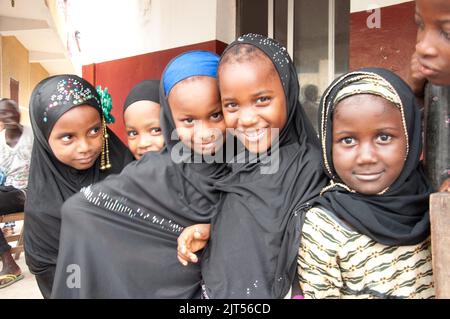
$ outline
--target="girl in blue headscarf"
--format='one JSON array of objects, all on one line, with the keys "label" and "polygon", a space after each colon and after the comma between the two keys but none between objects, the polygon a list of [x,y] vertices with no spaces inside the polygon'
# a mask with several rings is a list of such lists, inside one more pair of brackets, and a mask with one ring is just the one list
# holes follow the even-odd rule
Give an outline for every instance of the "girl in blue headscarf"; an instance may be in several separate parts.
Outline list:
[{"label": "girl in blue headscarf", "polygon": [[199,265],[194,264],[184,268],[177,260],[177,237],[186,226],[198,223],[209,222],[215,213],[220,194],[213,187],[213,183],[226,174],[226,166],[219,161],[206,163],[206,157],[220,158],[225,130],[216,78],[219,58],[213,53],[202,51],[193,51],[182,54],[170,62],[163,73],[160,87],[161,125],[166,145],[161,153],[148,152],[139,160],[128,165],[120,175],[113,176],[102,182],[85,188],[66,202],[62,209],[62,225],[59,256],[53,293],[53,298],[197,298],[200,294],[201,273]]}]

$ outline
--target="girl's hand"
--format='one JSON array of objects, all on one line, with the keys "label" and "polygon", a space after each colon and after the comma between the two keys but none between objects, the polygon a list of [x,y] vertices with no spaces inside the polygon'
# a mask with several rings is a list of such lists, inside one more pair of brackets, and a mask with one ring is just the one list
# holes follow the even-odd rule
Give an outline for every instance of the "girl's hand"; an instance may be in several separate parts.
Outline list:
[{"label": "girl's hand", "polygon": [[439,189],[439,192],[446,192],[450,193],[450,178],[447,178],[442,184]]},{"label": "girl's hand", "polygon": [[425,85],[427,81],[427,80],[424,74],[420,71],[421,66],[418,60],[418,56],[416,52],[412,55],[411,61],[411,65],[410,70],[407,81],[416,96],[416,97],[423,98],[424,94]]},{"label": "girl's hand", "polygon": [[209,239],[210,235],[210,224],[197,224],[185,228],[181,234],[178,238],[178,246],[177,251],[178,255],[177,257],[181,264],[187,266],[189,262],[198,263],[198,257],[194,254],[205,247]]}]

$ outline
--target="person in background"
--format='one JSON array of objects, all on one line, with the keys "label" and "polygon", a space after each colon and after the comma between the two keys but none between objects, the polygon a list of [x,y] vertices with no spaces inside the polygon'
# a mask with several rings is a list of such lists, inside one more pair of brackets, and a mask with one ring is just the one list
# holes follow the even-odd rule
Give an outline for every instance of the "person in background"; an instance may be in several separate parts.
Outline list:
[{"label": "person in background", "polygon": [[[416,49],[411,60],[411,66],[408,81],[416,96],[419,100],[423,100],[425,84],[429,81],[432,85],[450,87],[450,2],[446,0],[416,0],[416,4],[415,21],[418,27]],[[448,116],[450,101],[448,100],[440,106],[447,107],[447,111],[441,110],[434,114],[439,117],[432,124],[440,127],[445,126],[439,130],[441,136],[429,136],[425,139],[430,142],[432,149],[426,150],[425,154],[425,165],[433,168],[433,170],[428,169],[431,178],[437,182],[440,192],[450,192],[450,127],[448,124]],[[427,128],[426,136],[430,133],[431,129]],[[424,111],[428,114],[431,114],[429,109]],[[434,163],[430,163],[432,155]],[[440,153],[440,156],[436,156],[436,152]],[[430,149],[430,144],[425,146]],[[437,172],[432,171],[437,168]]]},{"label": "person in background", "polygon": [[[0,102],[0,121],[1,125],[4,129],[0,132],[0,214],[3,215],[19,212],[23,212],[27,191],[33,136],[31,128],[20,124],[20,111],[15,101],[3,98]],[[0,276],[0,289],[8,286],[23,278],[20,268],[11,256],[11,246],[7,243],[3,232],[0,232],[0,253],[3,266]]]},{"label": "person in background", "polygon": [[318,132],[318,109],[319,105],[317,101],[318,99],[318,87],[313,84],[309,84],[303,87],[303,93],[304,99],[301,103],[302,107],[304,108],[305,112],[312,124],[316,132]]}]

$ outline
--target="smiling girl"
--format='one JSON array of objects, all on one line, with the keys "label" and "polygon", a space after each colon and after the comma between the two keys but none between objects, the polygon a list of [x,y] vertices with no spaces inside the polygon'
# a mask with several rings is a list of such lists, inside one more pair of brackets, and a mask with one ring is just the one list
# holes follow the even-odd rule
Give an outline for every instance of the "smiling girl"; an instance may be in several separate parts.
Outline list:
[{"label": "smiling girl", "polygon": [[331,181],[323,190],[311,209],[306,213],[299,254],[299,274],[301,287],[306,298],[430,298],[434,296],[431,260],[428,197],[432,189],[424,174],[419,160],[421,152],[421,136],[420,113],[412,92],[405,82],[389,71],[381,69],[362,69],[342,76],[333,82],[323,96],[320,107],[320,135],[324,168]]}]

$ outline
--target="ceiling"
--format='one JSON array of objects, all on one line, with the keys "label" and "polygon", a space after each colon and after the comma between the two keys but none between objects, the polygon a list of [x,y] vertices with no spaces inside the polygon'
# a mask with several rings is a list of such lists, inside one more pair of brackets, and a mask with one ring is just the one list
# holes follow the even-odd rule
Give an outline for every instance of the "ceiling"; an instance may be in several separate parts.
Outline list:
[{"label": "ceiling", "polygon": [[29,52],[30,60],[31,63],[40,63],[51,75],[63,73],[74,73],[75,69],[71,61],[64,44],[58,34],[45,0],[14,0],[15,6],[11,7],[11,0],[0,0],[0,34],[3,36],[15,36]]}]

